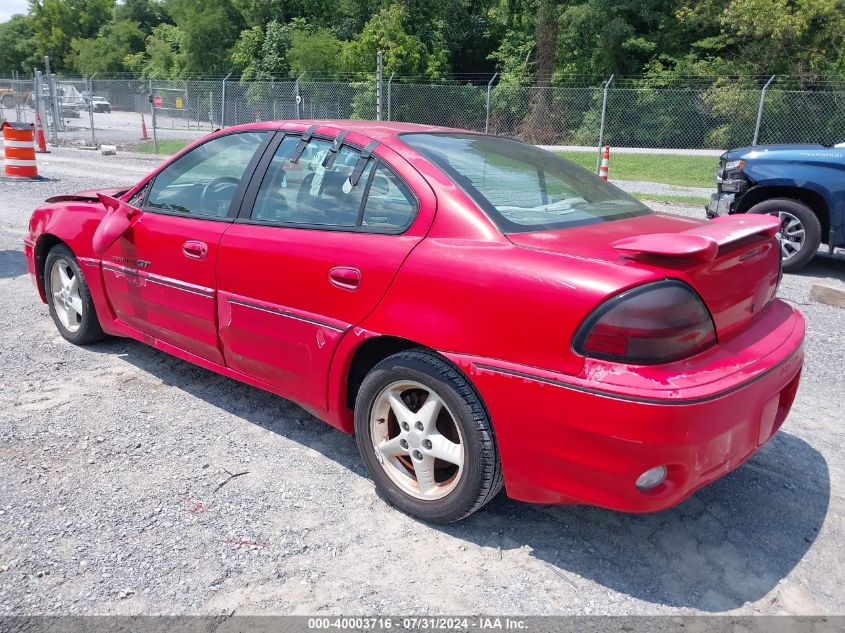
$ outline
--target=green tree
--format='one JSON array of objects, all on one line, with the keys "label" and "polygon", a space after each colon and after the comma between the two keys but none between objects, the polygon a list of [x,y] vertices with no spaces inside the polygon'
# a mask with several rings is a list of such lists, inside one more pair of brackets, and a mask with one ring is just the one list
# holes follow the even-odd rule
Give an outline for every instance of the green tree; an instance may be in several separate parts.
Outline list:
[{"label": "green tree", "polygon": [[315,29],[298,29],[293,31],[290,36],[290,48],[288,54],[288,61],[292,75],[297,76],[306,71],[322,75],[327,78],[332,78],[341,68],[341,56],[344,44],[329,30],[325,28],[317,28]]},{"label": "green tree", "polygon": [[115,22],[124,21],[134,22],[145,34],[150,34],[154,27],[162,23],[170,22],[169,18],[160,2],[152,0],[123,0],[119,3],[115,4],[113,11],[113,19]]},{"label": "green tree", "polygon": [[242,15],[237,11],[229,0],[170,0],[165,6],[182,34],[180,49],[184,57],[184,70],[188,75],[197,76],[212,74],[225,74],[231,71],[231,52],[243,25]]},{"label": "green tree", "polygon": [[448,59],[447,51],[441,47],[427,47],[420,38],[410,33],[407,27],[408,14],[399,4],[392,4],[369,20],[361,33],[345,45],[343,53],[344,69],[355,72],[373,72],[377,53],[380,49],[384,54],[384,69],[387,74],[393,73],[438,78],[443,77],[447,69]]},{"label": "green tree", "polygon": [[30,0],[29,10],[38,56],[50,55],[53,70],[63,70],[67,67],[66,58],[71,51],[71,43],[75,38],[82,39],[95,37],[103,24],[110,19],[115,0]]},{"label": "green tree", "polygon": [[15,15],[5,23],[0,23],[0,72],[7,73],[14,71],[29,73],[35,67],[40,67],[42,62],[36,53],[36,46],[29,16]]},{"label": "green tree", "polygon": [[183,78],[186,74],[186,62],[183,47],[184,34],[177,26],[169,24],[159,24],[153,31],[146,41],[145,50],[138,53],[128,55],[124,60],[129,70],[145,77],[155,77],[163,79]]},{"label": "green tree", "polygon": [[275,20],[268,23],[266,29],[256,26],[242,31],[238,40],[233,48],[231,57],[233,68],[241,73],[242,81],[257,80],[269,80],[277,76],[287,77],[290,71],[288,55],[291,44],[291,31],[297,26],[296,21],[291,25],[281,23]]},{"label": "green tree", "polygon": [[96,38],[82,39],[73,39],[71,46],[72,51],[69,56],[68,65],[85,75],[96,73],[120,72],[127,69],[125,61],[128,56],[141,51],[145,49],[145,35],[136,22],[126,20],[107,23]]}]

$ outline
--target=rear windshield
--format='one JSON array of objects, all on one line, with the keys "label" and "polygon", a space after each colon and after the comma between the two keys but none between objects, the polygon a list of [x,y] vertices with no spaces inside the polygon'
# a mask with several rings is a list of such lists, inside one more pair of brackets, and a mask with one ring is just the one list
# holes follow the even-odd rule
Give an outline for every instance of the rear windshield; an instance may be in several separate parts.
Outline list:
[{"label": "rear windshield", "polygon": [[480,206],[504,233],[524,232],[563,228],[616,220],[650,213],[649,209],[621,190],[604,182],[589,172],[553,154],[527,144],[499,137],[476,134],[446,133],[407,133],[401,135],[402,141],[429,159],[450,176],[452,180]]}]

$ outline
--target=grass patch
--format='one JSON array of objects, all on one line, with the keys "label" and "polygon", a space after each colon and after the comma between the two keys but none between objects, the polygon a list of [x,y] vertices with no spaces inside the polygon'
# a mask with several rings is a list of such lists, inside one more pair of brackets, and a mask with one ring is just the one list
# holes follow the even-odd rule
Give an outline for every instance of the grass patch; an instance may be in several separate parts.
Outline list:
[{"label": "grass patch", "polygon": [[[173,154],[181,150],[193,141],[193,139],[163,139],[158,141],[158,154],[163,155],[168,155]],[[140,153],[154,154],[155,150],[153,140],[140,142],[136,150]]]},{"label": "grass patch", "polygon": [[[682,186],[715,188],[715,173],[718,166],[718,158],[706,156],[691,156],[656,154],[642,154],[614,153],[611,148],[611,156],[609,164],[609,173],[611,180],[646,181]],[[560,156],[594,172],[596,163],[596,154],[585,152],[557,152]]]},{"label": "grass patch", "polygon": [[648,202],[660,202],[691,205],[696,206],[706,206],[710,198],[690,195],[667,195],[653,194],[634,192],[631,195],[641,201]]}]

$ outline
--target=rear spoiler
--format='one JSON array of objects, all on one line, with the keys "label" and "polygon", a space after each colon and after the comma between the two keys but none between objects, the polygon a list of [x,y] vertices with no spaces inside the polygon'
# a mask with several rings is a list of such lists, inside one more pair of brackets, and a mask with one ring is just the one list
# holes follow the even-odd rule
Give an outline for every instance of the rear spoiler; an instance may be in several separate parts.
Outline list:
[{"label": "rear spoiler", "polygon": [[644,254],[694,259],[705,261],[714,261],[720,248],[755,235],[773,237],[779,230],[781,220],[771,215],[744,214],[730,216],[721,216],[699,226],[676,233],[659,233],[634,236],[615,241],[611,245],[618,250]]}]

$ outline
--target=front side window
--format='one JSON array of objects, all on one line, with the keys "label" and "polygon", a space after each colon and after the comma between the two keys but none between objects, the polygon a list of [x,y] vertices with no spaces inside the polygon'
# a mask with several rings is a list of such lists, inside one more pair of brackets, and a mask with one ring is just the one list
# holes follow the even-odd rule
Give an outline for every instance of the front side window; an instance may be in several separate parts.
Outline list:
[{"label": "front side window", "polygon": [[266,137],[267,131],[231,134],[208,141],[181,157],[161,171],[155,178],[145,203],[145,209],[202,216],[226,217],[239,184],[253,156]]},{"label": "front side window", "polygon": [[353,228],[359,225],[362,203],[374,161],[368,161],[356,186],[351,184],[350,178],[360,156],[359,152],[347,146],[342,146],[332,164],[328,168],[323,165],[333,143],[320,139],[312,139],[296,161],[291,161],[301,140],[296,136],[288,136],[280,144],[269,166],[258,191],[251,216],[255,220],[312,226],[341,227]]},{"label": "front side window", "polygon": [[482,208],[503,233],[536,231],[603,222],[647,214],[650,210],[628,194],[602,181],[585,170],[549,152],[509,139],[478,134],[407,133],[400,136],[402,141],[425,156],[441,169]]}]

